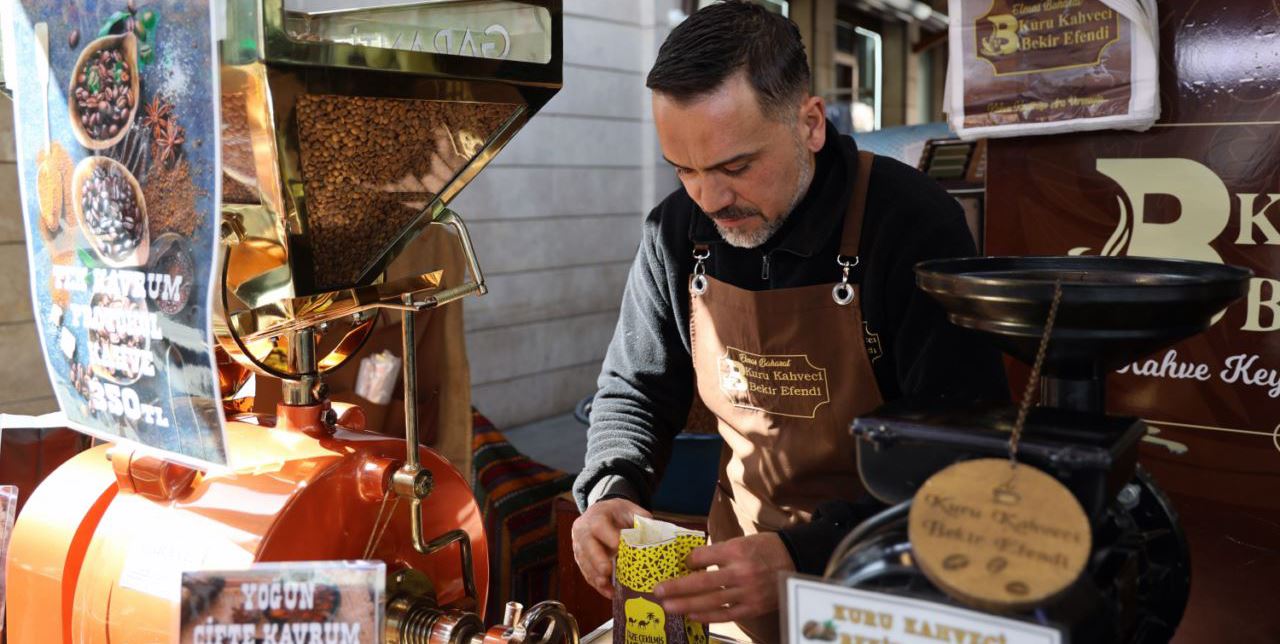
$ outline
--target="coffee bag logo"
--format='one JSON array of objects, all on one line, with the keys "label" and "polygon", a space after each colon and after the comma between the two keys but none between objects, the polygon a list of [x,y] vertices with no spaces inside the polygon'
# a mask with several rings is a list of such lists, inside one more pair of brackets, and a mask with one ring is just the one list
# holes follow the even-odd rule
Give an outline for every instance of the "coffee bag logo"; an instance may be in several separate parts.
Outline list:
[{"label": "coffee bag logo", "polygon": [[997,76],[1040,73],[1072,68],[1100,65],[1104,51],[1121,37],[1121,31],[1126,25],[1119,15],[1102,0],[1049,0],[1027,1],[991,0],[988,12],[972,22],[977,56],[991,64]]},{"label": "coffee bag logo", "polygon": [[625,641],[629,644],[663,644],[667,641],[665,629],[666,621],[666,615],[661,606],[642,597],[626,600],[624,609],[627,621],[625,628]]},{"label": "coffee bag logo", "polygon": [[[1280,194],[1238,193],[1233,196],[1224,182],[1212,169],[1196,161],[1183,158],[1163,158],[1141,159],[1097,159],[1096,170],[1119,185],[1120,191],[1116,198],[1119,216],[1114,231],[1096,253],[1107,256],[1143,256],[1225,263],[1215,244],[1232,243],[1238,246],[1280,246],[1280,233],[1273,220],[1280,216]],[[1242,331],[1265,332],[1280,330],[1280,280],[1259,276],[1252,279],[1246,302],[1246,318]],[[1176,219],[1149,217],[1146,210],[1149,195],[1172,196],[1180,206]],[[1238,206],[1238,232],[1234,240],[1224,236],[1231,222],[1233,204]],[[1094,253],[1093,247],[1076,247],[1067,252],[1072,256]]]},{"label": "coffee bag logo", "polygon": [[1006,56],[1015,53],[1019,50],[1019,41],[1017,29],[1019,23],[1013,15],[988,16],[986,20],[990,25],[991,31],[986,37],[982,38],[980,50],[983,56],[989,57]]},{"label": "coffee bag logo", "polygon": [[730,403],[737,407],[797,418],[814,418],[819,408],[830,402],[827,369],[813,364],[808,355],[760,355],[727,346],[725,354],[718,358],[720,391]]}]

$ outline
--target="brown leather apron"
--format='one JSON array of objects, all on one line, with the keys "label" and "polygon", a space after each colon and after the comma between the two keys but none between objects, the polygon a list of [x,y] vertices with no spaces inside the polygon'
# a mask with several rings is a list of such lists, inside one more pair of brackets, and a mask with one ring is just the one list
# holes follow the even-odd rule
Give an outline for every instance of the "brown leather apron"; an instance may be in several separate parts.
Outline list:
[{"label": "brown leather apron", "polygon": [[[844,268],[844,281],[836,284],[749,292],[704,275],[703,261],[710,255],[707,246],[696,247],[697,264],[690,282],[692,349],[699,396],[717,417],[719,433],[725,440],[717,489],[708,524],[712,542],[779,529],[810,520],[818,504],[833,499],[855,500],[863,490],[855,465],[855,444],[848,427],[856,416],[867,413],[882,403],[867,347],[857,285],[848,283],[848,271],[856,262],[873,154],[864,152],[859,155],[856,183],[844,222],[839,256],[829,258]],[[738,624],[758,642],[780,642],[777,613]]]}]

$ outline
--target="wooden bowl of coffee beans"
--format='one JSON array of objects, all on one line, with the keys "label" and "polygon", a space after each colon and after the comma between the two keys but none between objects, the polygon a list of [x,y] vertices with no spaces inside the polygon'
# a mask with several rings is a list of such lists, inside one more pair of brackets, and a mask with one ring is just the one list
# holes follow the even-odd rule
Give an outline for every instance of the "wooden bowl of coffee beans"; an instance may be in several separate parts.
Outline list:
[{"label": "wooden bowl of coffee beans", "polygon": [[73,208],[82,231],[98,258],[109,266],[115,268],[144,266],[149,258],[150,243],[145,203],[141,186],[125,166],[110,158],[95,156],[83,159],[76,167],[72,177],[72,192]]},{"label": "wooden bowl of coffee beans", "polygon": [[71,79],[68,95],[69,111],[73,134],[81,145],[91,150],[107,149],[122,140],[133,123],[140,99],[139,75],[137,65],[137,40],[133,34],[100,37],[87,44],[77,59]]}]

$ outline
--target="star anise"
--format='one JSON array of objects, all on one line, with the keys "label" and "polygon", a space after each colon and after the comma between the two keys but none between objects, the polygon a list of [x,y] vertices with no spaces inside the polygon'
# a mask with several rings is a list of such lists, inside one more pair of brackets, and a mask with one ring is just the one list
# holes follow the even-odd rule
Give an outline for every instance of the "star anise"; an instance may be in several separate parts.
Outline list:
[{"label": "star anise", "polygon": [[159,96],[155,96],[151,102],[146,105],[146,113],[141,124],[151,129],[153,138],[160,139],[161,131],[170,119],[172,114],[172,105],[162,100]]},{"label": "star anise", "polygon": [[156,142],[160,152],[159,162],[163,165],[172,160],[177,160],[178,148],[185,140],[185,130],[173,120],[167,120],[157,135]]}]

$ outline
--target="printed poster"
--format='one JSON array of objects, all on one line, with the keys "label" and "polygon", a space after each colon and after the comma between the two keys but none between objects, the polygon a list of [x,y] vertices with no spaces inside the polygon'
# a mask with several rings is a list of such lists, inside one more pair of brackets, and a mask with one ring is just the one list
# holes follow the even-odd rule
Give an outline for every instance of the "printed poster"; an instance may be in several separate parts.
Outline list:
[{"label": "printed poster", "polygon": [[1159,115],[1154,3],[1149,0],[950,0],[948,111],[951,127],[964,139],[1025,135],[1108,128],[1147,129]]},{"label": "printed poster", "polygon": [[220,194],[217,62],[209,0],[154,2],[135,0],[4,0],[6,82],[14,91],[15,133],[35,317],[48,371],[61,409],[75,428],[105,440],[130,442],[165,451],[167,457],[198,466],[227,464],[210,317]]}]

